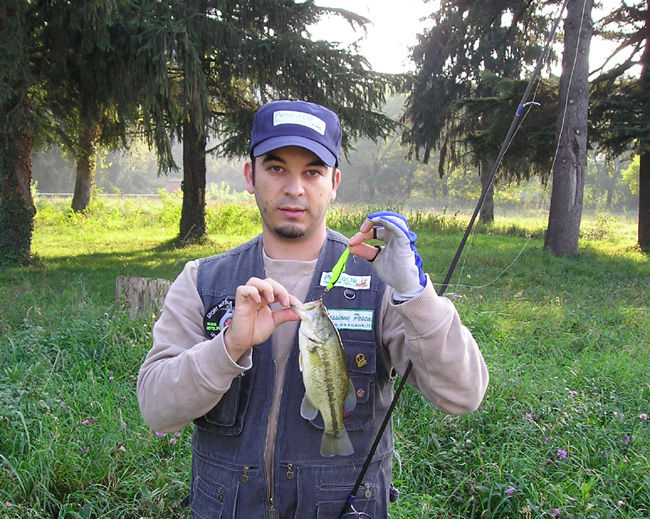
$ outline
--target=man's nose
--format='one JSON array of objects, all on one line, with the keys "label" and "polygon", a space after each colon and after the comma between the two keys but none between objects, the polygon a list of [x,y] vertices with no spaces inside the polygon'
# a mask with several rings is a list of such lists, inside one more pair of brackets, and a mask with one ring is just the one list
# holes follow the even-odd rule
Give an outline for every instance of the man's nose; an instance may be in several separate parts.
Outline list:
[{"label": "man's nose", "polygon": [[290,174],[286,176],[286,181],[284,186],[285,194],[290,196],[295,197],[301,196],[304,192],[304,188],[301,176],[299,175]]}]

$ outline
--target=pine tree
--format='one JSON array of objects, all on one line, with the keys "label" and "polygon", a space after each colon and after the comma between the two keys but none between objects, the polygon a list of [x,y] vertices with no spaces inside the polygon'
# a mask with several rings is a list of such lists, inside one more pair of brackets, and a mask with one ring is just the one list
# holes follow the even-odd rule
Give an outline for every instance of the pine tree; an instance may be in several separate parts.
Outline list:
[{"label": "pine tree", "polygon": [[326,105],[338,113],[344,127],[344,146],[359,135],[382,136],[395,126],[393,122],[379,112],[390,78],[372,72],[366,60],[354,53],[326,41],[310,41],[308,27],[328,12],[341,16],[343,23],[363,24],[367,21],[345,10],[320,8],[311,1],[297,3],[292,0],[267,0],[256,2],[200,0],[188,0],[184,2],[155,2],[154,16],[149,18],[159,46],[149,46],[157,62],[165,61],[166,73],[143,92],[145,125],[160,154],[163,170],[175,167],[165,150],[170,150],[172,138],[183,138],[183,202],[180,237],[184,241],[199,240],[205,233],[205,158],[207,137],[220,136],[221,142],[214,152],[229,156],[246,154],[254,112],[261,102],[280,98],[301,99]]},{"label": "pine tree", "polygon": [[[638,245],[643,248],[650,248],[650,17],[650,0],[638,0],[630,3],[624,2],[596,24],[596,29],[607,39],[616,43],[615,54],[619,60],[618,64],[610,69],[603,68],[598,76],[592,80],[592,93],[593,105],[591,119],[593,120],[595,139],[613,155],[618,155],[633,150],[640,155],[639,177],[638,222]],[[637,76],[631,75],[631,69],[640,65],[641,73]]]},{"label": "pine tree", "polygon": [[[520,88],[513,84],[506,85],[494,80],[497,76],[504,79],[522,80],[528,66],[534,64],[541,52],[547,27],[547,17],[536,13],[541,3],[535,0],[494,0],[482,2],[471,2],[467,0],[448,0],[441,2],[441,9],[432,15],[433,27],[420,36],[412,55],[417,68],[403,121],[407,128],[403,135],[403,143],[409,146],[411,156],[427,162],[433,152],[440,151],[439,176],[443,177],[448,167],[454,167],[467,160],[466,150],[472,151],[471,161],[479,167],[482,186],[488,190],[481,212],[481,221],[488,222],[493,220],[492,186],[487,185],[490,165],[497,156],[500,147],[495,138],[484,138],[495,131],[493,112],[511,104],[513,89],[507,94],[506,89]],[[470,104],[473,100],[485,100],[482,104]],[[514,115],[515,105],[508,116],[508,122]]]}]

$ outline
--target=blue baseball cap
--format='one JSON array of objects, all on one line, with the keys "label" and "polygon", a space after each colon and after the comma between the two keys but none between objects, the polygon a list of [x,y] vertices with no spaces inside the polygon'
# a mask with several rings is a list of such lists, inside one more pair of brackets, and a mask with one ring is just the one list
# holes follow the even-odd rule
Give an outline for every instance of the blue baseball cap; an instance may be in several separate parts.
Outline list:
[{"label": "blue baseball cap", "polygon": [[334,167],[338,165],[339,154],[342,135],[342,130],[339,118],[334,112],[320,105],[301,101],[289,101],[284,100],[267,103],[261,106],[256,112],[253,124],[251,143],[249,150],[251,157],[257,157],[277,149],[288,146],[297,146],[310,150],[320,158],[327,166]]}]

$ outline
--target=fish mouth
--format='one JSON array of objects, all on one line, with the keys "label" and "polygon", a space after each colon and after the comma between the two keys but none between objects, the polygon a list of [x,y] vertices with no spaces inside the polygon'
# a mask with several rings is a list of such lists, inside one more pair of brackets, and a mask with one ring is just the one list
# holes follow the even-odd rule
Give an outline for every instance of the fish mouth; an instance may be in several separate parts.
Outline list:
[{"label": "fish mouth", "polygon": [[313,301],[308,302],[298,305],[291,305],[290,308],[302,319],[308,318],[311,313],[316,309],[322,305],[322,301],[318,299]]}]

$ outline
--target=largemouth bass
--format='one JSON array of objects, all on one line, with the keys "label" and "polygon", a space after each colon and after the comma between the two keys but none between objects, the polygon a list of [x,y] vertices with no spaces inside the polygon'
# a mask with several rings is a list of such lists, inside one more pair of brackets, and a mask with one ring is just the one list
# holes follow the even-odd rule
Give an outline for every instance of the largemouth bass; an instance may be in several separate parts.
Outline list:
[{"label": "largemouth bass", "polygon": [[356,404],[356,394],[348,375],[345,354],[338,331],[333,324],[321,299],[298,305],[292,305],[292,309],[301,319],[299,331],[300,366],[306,391],[301,406],[301,416],[308,420],[313,420],[320,410],[325,426],[320,451],[322,456],[350,455],[355,451],[343,423],[344,410],[350,413]]}]

